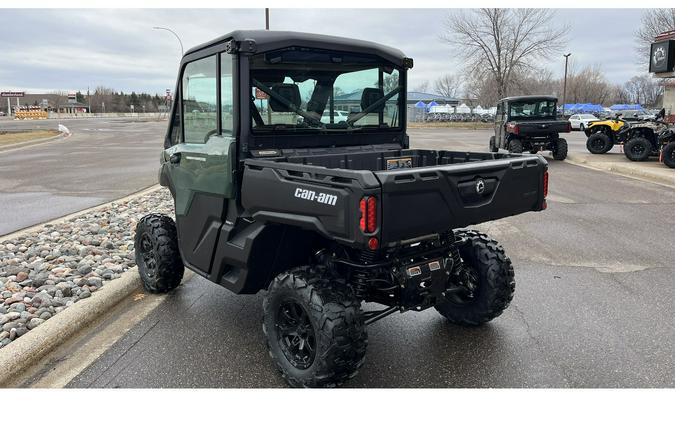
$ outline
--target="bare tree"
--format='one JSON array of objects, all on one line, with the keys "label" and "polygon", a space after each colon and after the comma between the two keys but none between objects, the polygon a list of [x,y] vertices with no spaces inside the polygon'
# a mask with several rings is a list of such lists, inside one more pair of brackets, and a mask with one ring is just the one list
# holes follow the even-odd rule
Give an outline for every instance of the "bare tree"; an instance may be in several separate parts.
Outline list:
[{"label": "bare tree", "polygon": [[446,97],[454,98],[458,96],[462,86],[462,82],[459,76],[447,74],[437,79],[434,83],[434,88],[435,92]]},{"label": "bare tree", "polygon": [[[583,68],[580,72],[576,72],[573,67],[567,78],[567,101],[573,103],[586,103],[601,104],[609,102],[613,93],[613,88],[607,81],[600,67],[596,65]],[[560,84],[562,92],[562,86],[563,82],[561,79]]]},{"label": "bare tree", "polygon": [[467,71],[473,75],[475,79],[489,77],[495,79],[498,97],[506,96],[516,71],[525,72],[540,68],[539,62],[559,52],[566,44],[565,36],[570,28],[566,25],[556,26],[554,22],[555,12],[550,9],[503,9],[495,8],[450,12],[445,24],[446,32],[440,36],[447,43],[457,48],[458,54],[467,61]]},{"label": "bare tree", "polygon": [[663,8],[659,9],[647,9],[642,16],[640,28],[635,33],[637,60],[638,63],[645,64],[649,62],[650,50],[650,46],[656,36],[661,33],[666,31],[675,30],[675,8]]},{"label": "bare tree", "polygon": [[624,84],[624,89],[630,102],[652,107],[657,105],[663,92],[663,86],[656,80],[649,75],[640,75],[632,78]]},{"label": "bare tree", "polygon": [[426,93],[428,91],[429,85],[429,81],[427,81],[425,80],[416,85],[413,91]]}]

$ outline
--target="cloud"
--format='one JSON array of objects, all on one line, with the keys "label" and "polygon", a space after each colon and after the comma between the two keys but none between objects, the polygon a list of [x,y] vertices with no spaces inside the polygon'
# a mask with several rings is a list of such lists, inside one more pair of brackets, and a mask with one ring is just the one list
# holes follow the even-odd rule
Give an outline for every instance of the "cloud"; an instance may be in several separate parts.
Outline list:
[{"label": "cloud", "polygon": [[[62,89],[82,89],[103,85],[117,90],[158,93],[174,86],[181,48],[173,35],[166,31],[152,30],[153,26],[170,27],[180,35],[186,50],[235,29],[261,29],[264,25],[264,10],[258,9],[4,9],[0,37],[4,41],[0,69],[0,89],[16,88],[49,90]],[[396,46],[415,59],[415,66],[409,76],[410,86],[433,80],[446,73],[461,73],[462,67],[453,48],[439,40],[447,10],[437,9],[271,9],[271,29],[304,31],[359,38]],[[573,23],[568,49],[577,68],[599,63],[611,82],[622,82],[645,71],[635,64],[632,33],[638,22],[636,10],[563,9],[558,11],[559,19]],[[560,56],[545,64],[558,76],[562,76],[564,62]]]}]

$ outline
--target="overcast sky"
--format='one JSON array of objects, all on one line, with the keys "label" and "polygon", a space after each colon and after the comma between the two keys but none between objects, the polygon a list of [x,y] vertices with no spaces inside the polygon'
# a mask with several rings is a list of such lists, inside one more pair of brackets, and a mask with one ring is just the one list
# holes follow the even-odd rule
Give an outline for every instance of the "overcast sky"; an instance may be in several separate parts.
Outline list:
[{"label": "overcast sky", "polygon": [[[38,93],[60,90],[85,90],[101,85],[124,91],[163,93],[165,89],[174,87],[180,52],[178,42],[169,32],[153,30],[153,26],[169,26],[180,35],[186,49],[236,29],[264,29],[264,9],[143,9],[139,10],[125,9],[112,10],[90,9],[53,10],[45,9],[0,9],[0,90],[17,89]],[[271,29],[313,32],[365,39],[398,47],[415,60],[415,66],[410,75],[410,85],[413,89],[425,80],[432,81],[444,73],[461,73],[461,63],[455,59],[456,51],[439,39],[448,10],[438,9],[271,9]],[[558,19],[571,25],[567,51],[572,52],[573,65],[578,68],[594,64],[600,65],[610,82],[621,83],[646,70],[636,64],[633,36],[641,14],[639,9],[564,9],[556,11]],[[546,64],[557,76],[562,76],[565,60],[561,56]]]}]

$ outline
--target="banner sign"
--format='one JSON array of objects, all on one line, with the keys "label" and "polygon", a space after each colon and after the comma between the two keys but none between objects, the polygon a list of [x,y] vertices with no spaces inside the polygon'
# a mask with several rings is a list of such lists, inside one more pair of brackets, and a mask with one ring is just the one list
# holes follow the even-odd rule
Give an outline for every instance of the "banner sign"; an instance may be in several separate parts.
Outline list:
[{"label": "banner sign", "polygon": [[5,92],[0,92],[0,97],[24,97],[25,92],[13,91],[9,91]]}]

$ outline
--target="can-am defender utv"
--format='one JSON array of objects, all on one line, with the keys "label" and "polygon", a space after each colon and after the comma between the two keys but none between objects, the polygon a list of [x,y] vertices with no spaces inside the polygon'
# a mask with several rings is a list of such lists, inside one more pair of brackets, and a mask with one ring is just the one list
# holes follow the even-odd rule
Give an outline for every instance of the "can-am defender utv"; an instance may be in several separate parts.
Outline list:
[{"label": "can-am defender utv", "polygon": [[557,97],[545,95],[530,95],[502,98],[497,104],[494,127],[494,134],[489,141],[489,149],[493,152],[498,152],[500,148],[506,149],[512,153],[520,153],[527,151],[533,154],[539,151],[551,151],[554,160],[563,160],[567,157],[568,147],[566,140],[560,137],[558,133],[571,131],[571,124],[566,120],[560,120],[557,116]]},{"label": "can-am defender utv", "polygon": [[[291,386],[335,386],[352,377],[364,362],[367,343],[366,326],[392,313],[433,308],[454,324],[480,325],[500,315],[512,300],[515,284],[513,267],[502,246],[486,235],[463,227],[512,215],[545,209],[548,177],[546,160],[537,156],[410,149],[406,128],[406,74],[414,62],[399,50],[364,41],[303,33],[264,31],[236,31],[188,51],[181,61],[174,105],[161,159],[160,183],[169,188],[174,199],[176,219],[151,213],[138,222],[135,240],[136,261],[145,287],[149,292],[167,292],[180,284],[184,265],[200,275],[239,294],[254,294],[265,289],[263,330],[271,358]],[[379,311],[362,312],[362,301],[384,305]]]}]

